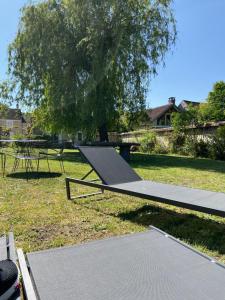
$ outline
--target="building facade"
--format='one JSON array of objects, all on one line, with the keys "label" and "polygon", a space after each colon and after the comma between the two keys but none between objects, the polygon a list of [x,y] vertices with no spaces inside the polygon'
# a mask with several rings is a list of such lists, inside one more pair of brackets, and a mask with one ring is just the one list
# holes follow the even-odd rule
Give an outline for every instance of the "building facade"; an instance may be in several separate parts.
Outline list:
[{"label": "building facade", "polygon": [[171,127],[172,113],[177,112],[179,112],[179,108],[176,105],[175,100],[176,102],[175,97],[171,97],[168,99],[168,103],[165,105],[150,109],[147,109],[146,112],[148,119],[146,123],[146,125],[148,125],[152,127]]},{"label": "building facade", "polygon": [[3,111],[0,112],[0,134],[3,135],[13,137],[11,136],[18,135],[22,135],[26,133],[26,122],[20,109],[15,108],[17,109],[8,108]]}]

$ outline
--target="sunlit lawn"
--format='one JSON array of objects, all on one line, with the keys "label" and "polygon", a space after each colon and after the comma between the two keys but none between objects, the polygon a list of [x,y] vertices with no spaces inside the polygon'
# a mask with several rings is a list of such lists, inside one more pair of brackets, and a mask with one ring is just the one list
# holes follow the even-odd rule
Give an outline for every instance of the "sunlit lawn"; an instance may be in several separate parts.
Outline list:
[{"label": "sunlit lawn", "polygon": [[[108,192],[91,198],[81,199],[75,202],[66,200],[65,185],[65,176],[80,178],[91,168],[82,161],[77,151],[66,151],[65,163],[66,175],[60,175],[60,166],[58,161],[50,161],[51,174],[47,173],[47,165],[45,160],[40,162],[40,178],[32,175],[28,181],[22,169],[13,174],[9,173],[12,168],[12,159],[8,159],[7,164],[8,175],[4,178],[0,177],[0,234],[10,231],[14,231],[17,246],[23,248],[25,252],[84,242],[89,240],[100,239],[111,236],[147,230],[151,224],[169,233],[211,256],[216,257],[225,263],[225,219],[182,209],[145,200]],[[225,162],[172,156],[152,155],[137,154],[132,154],[132,166],[143,178],[163,182],[217,191],[225,191]],[[92,191],[92,190],[79,186],[79,193]],[[73,193],[78,193],[74,186]]]}]

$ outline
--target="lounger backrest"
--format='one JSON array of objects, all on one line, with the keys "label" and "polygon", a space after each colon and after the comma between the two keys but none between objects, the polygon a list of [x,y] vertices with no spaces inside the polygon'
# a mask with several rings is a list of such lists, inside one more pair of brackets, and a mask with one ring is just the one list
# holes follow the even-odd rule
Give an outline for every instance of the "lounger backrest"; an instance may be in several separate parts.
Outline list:
[{"label": "lounger backrest", "polygon": [[95,171],[98,175],[104,184],[109,185],[142,180],[134,171],[124,159],[118,154],[114,148],[108,147],[92,147],[84,146],[79,148],[80,151]]}]

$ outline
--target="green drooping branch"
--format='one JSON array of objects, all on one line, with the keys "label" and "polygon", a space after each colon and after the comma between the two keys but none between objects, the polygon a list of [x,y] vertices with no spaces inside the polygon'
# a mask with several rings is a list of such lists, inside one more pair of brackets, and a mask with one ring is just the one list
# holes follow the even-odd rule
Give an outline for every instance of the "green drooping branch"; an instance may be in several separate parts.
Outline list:
[{"label": "green drooping branch", "polygon": [[133,113],[140,111],[145,107],[145,96],[150,76],[156,74],[157,65],[164,60],[165,54],[174,43],[176,36],[175,22],[170,5],[172,0],[103,0],[47,0],[40,3],[27,5],[23,10],[17,35],[9,48],[9,76],[18,94],[18,98],[25,104],[36,108],[42,124],[52,132],[64,131],[70,133],[80,130],[86,131],[89,136],[98,129],[106,131],[111,128],[120,117],[120,113],[125,111]]}]

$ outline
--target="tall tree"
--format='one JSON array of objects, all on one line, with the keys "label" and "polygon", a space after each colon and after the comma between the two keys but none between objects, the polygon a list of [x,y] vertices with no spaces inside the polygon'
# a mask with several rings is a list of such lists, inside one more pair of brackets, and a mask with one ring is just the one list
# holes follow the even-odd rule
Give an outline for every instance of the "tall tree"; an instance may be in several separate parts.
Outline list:
[{"label": "tall tree", "polygon": [[225,120],[225,82],[223,81],[217,81],[213,86],[213,88],[211,92],[210,91],[207,100],[210,110],[212,115],[211,116],[212,120],[218,121]]},{"label": "tall tree", "polygon": [[44,125],[53,132],[63,131],[71,133],[77,130],[83,130],[90,136],[99,130],[101,140],[107,140],[107,130],[112,127],[122,111],[128,111],[132,114],[144,108],[147,84],[151,75],[156,73],[156,67],[164,58],[165,54],[174,42],[176,35],[175,21],[170,5],[172,0],[46,0],[36,4],[29,4],[23,8],[18,32],[15,39],[9,48],[9,71],[10,79],[13,84],[13,92],[17,94],[17,99],[21,99],[26,105],[37,107],[37,115]]},{"label": "tall tree", "polygon": [[210,91],[206,100],[206,102],[202,103],[199,108],[199,119],[201,122],[214,121],[220,121],[225,120],[225,82],[223,81],[217,81],[213,86],[213,87],[212,91]]}]

